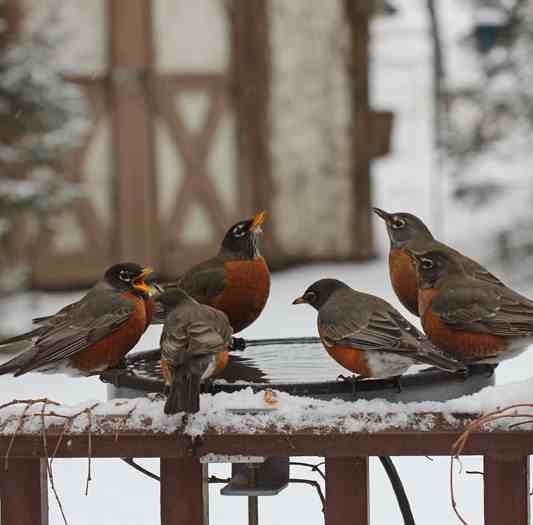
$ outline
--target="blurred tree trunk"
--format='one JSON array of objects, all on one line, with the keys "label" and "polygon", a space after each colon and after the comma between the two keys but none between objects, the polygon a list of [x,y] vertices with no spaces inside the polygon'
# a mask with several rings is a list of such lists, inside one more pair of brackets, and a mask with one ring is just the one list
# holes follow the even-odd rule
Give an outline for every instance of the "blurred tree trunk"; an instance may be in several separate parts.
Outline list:
[{"label": "blurred tree trunk", "polygon": [[429,19],[430,36],[433,56],[432,65],[433,117],[433,137],[436,165],[432,178],[431,191],[432,213],[432,225],[437,235],[442,235],[442,228],[444,223],[443,202],[443,150],[445,138],[445,122],[446,118],[444,85],[445,77],[445,70],[442,41],[438,12],[435,0],[427,0],[427,7]]}]

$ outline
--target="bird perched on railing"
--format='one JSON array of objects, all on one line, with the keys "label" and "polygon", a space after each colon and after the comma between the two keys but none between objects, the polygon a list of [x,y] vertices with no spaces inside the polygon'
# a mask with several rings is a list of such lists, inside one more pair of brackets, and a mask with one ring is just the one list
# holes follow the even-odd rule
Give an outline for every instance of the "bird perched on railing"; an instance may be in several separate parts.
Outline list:
[{"label": "bird perched on railing", "polygon": [[[270,290],[270,273],[266,262],[260,251],[259,245],[262,234],[262,225],[265,219],[265,211],[257,214],[251,219],[238,222],[228,230],[223,240],[219,254],[214,257],[191,268],[175,282],[162,285],[164,291],[161,297],[178,287],[182,289],[190,296],[200,303],[212,306],[226,313],[234,332],[238,333],[256,320],[261,313],[267,301]],[[172,304],[168,297],[165,301],[158,301],[158,311],[155,322],[162,322]]]},{"label": "bird perched on railing", "polygon": [[533,301],[502,285],[493,284],[473,277],[464,269],[462,257],[443,250],[432,250],[424,252],[410,252],[416,267],[419,291],[419,308],[422,325],[425,332],[433,343],[467,362],[481,362],[494,364],[519,354],[533,343]]},{"label": "bird perched on railing", "polygon": [[412,365],[418,362],[432,365],[451,372],[464,370],[464,365],[456,359],[435,347],[425,336],[410,323],[391,305],[381,298],[354,290],[344,283],[335,279],[321,279],[308,287],[303,295],[294,300],[293,304],[309,304],[318,311],[318,330],[320,338],[327,352],[343,367],[365,378],[386,378],[400,376]]},{"label": "bird perched on railing", "polygon": [[395,292],[402,305],[413,314],[418,316],[418,290],[415,267],[411,258],[406,250],[423,251],[438,249],[460,256],[466,272],[476,279],[498,285],[502,285],[501,281],[477,262],[461,254],[452,248],[436,240],[422,220],[413,214],[400,212],[394,213],[388,213],[378,208],[373,208],[374,212],[385,221],[390,242],[389,263],[389,272],[392,285]]},{"label": "bird perched on railing", "polygon": [[47,371],[86,375],[94,374],[119,365],[126,353],[133,348],[150,323],[150,300],[158,293],[156,288],[144,280],[152,273],[152,269],[133,263],[121,263],[110,267],[105,273],[103,280],[98,283],[80,300],[66,306],[55,314],[33,320],[37,327],[31,331],[1,342],[0,345],[16,345],[23,341],[28,343],[28,349],[0,366],[0,374],[13,373],[16,377],[32,370]]},{"label": "bird perched on railing", "polygon": [[201,383],[221,373],[227,365],[229,358],[229,349],[232,342],[232,330],[227,316],[223,312],[207,305],[202,305],[177,287],[166,293],[161,299],[165,307],[171,308],[166,317],[160,341],[161,353],[161,368],[167,389],[167,399],[164,409],[165,413],[170,414],[181,412],[193,413],[199,411],[199,400]]}]

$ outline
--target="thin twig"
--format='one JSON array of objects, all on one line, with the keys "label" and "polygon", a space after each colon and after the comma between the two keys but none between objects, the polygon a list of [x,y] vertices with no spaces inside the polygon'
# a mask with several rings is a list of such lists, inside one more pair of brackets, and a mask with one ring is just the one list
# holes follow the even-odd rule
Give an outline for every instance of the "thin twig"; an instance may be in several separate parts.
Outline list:
[{"label": "thin twig", "polygon": [[319,467],[320,464],[314,464],[302,462],[290,462],[290,465],[297,466],[301,466],[308,467],[312,470],[310,471],[316,472],[321,476],[323,480],[326,480],[325,475]]},{"label": "thin twig", "polygon": [[478,418],[467,425],[466,428],[452,446],[452,454],[450,460],[450,492],[452,507],[456,515],[463,525],[468,525],[460,513],[455,499],[453,477],[453,464],[454,460],[458,460],[464,449],[471,434],[482,429],[486,425],[502,419],[525,418],[527,420],[512,424],[509,429],[518,427],[527,423],[533,423],[533,414],[516,412],[511,414],[507,413],[511,410],[516,410],[524,408],[533,408],[533,404],[517,404],[499,409]]},{"label": "thin twig", "polygon": [[43,404],[41,411],[41,431],[43,443],[43,447],[47,469],[47,473],[51,488],[60,511],[63,520],[65,525],[69,525],[64,511],[63,506],[55,485],[55,480],[53,474],[51,461],[49,459],[46,431],[45,417],[46,401]]},{"label": "thin twig", "polygon": [[88,468],[87,473],[86,484],[85,495],[88,496],[89,484],[92,479],[91,471],[92,449],[92,410],[99,404],[97,403],[90,407],[85,409],[84,411],[87,415],[88,421],[87,429],[88,435]]}]

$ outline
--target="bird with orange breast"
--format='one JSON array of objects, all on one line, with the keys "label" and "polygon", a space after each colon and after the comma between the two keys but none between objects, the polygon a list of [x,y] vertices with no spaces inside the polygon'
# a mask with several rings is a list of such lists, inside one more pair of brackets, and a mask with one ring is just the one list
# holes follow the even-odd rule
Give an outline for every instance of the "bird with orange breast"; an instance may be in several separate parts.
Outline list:
[{"label": "bird with orange breast", "polygon": [[31,331],[1,342],[0,346],[17,345],[21,342],[27,342],[27,347],[25,351],[0,366],[0,374],[13,373],[16,377],[34,370],[50,372],[64,372],[74,375],[91,375],[119,365],[125,356],[135,345],[151,322],[150,302],[157,293],[157,289],[145,280],[153,270],[134,263],[121,263],[110,267],[105,273],[103,280],[96,284],[86,295],[76,302],[68,305],[55,314],[34,320],[37,327]]},{"label": "bird with orange breast", "polygon": [[[250,219],[238,222],[228,230],[223,240],[218,255],[191,268],[175,282],[162,285],[164,293],[159,297],[164,297],[167,291],[171,292],[176,288],[181,288],[191,297],[200,303],[208,305],[223,311],[228,317],[234,333],[238,333],[254,322],[260,315],[268,300],[270,289],[270,273],[266,262],[260,251],[260,241],[262,234],[262,227],[266,214],[262,211]],[[169,299],[158,301],[157,321],[161,323],[172,304]]]},{"label": "bird with orange breast", "polygon": [[418,316],[418,288],[415,267],[411,258],[408,254],[408,250],[419,251],[425,251],[437,249],[460,257],[465,270],[472,278],[498,285],[502,285],[501,281],[478,263],[435,239],[423,221],[413,214],[400,212],[388,213],[378,208],[373,208],[374,212],[385,221],[390,242],[389,263],[389,271],[391,283],[396,294],[403,306],[413,314]]},{"label": "bird with orange breast", "polygon": [[202,305],[178,288],[174,288],[162,297],[163,304],[171,309],[166,317],[160,341],[161,353],[160,363],[167,390],[167,400],[163,409],[166,414],[181,412],[193,413],[198,412],[201,384],[223,372],[229,360],[229,349],[232,342],[232,330],[227,316],[221,311],[207,305]]},{"label": "bird with orange breast", "polygon": [[441,351],[432,344],[388,302],[375,296],[356,291],[341,281],[334,279],[321,279],[308,287],[303,295],[294,300],[293,304],[309,304],[319,312],[317,322],[319,336],[326,350],[340,365],[364,378],[389,378],[402,375],[410,366],[418,362],[432,365],[447,371],[456,372],[465,368],[461,362]]},{"label": "bird with orange breast", "polygon": [[416,267],[419,290],[419,309],[423,330],[434,344],[466,362],[496,364],[503,360],[511,358],[522,352],[533,343],[533,301],[502,285],[497,285],[474,278],[465,270],[462,258],[442,249],[423,252],[410,252]]}]

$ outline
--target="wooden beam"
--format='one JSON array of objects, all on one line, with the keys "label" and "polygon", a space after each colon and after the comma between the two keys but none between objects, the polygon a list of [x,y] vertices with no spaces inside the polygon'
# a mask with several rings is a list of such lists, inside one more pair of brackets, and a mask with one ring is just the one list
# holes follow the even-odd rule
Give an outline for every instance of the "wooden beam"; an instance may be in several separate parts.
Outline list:
[{"label": "wooden beam", "polygon": [[0,521],[2,525],[48,525],[48,495],[46,461],[38,458],[13,459],[9,459],[9,468],[5,471],[3,460],[0,469],[0,493],[1,503]]},{"label": "wooden beam", "polygon": [[326,500],[325,525],[369,525],[369,514],[368,457],[326,457]]},{"label": "wooden beam", "polygon": [[484,456],[484,507],[485,525],[500,525],[506,523],[516,525],[529,525],[529,457],[525,455],[515,456],[512,449],[510,455]]},{"label": "wooden beam", "polygon": [[207,465],[202,465],[197,458],[187,457],[179,459],[162,458],[160,471],[161,525],[208,525],[208,494],[206,490],[207,484]]},{"label": "wooden beam", "polygon": [[349,91],[351,110],[351,128],[350,132],[351,148],[351,173],[353,197],[352,234],[352,252],[355,259],[365,259],[374,256],[374,245],[371,215],[372,196],[371,191],[371,161],[372,137],[369,131],[372,125],[372,119],[369,102],[369,14],[359,7],[360,2],[352,0],[344,0],[345,15],[350,29],[350,51],[347,62],[347,69],[349,81]]},{"label": "wooden beam", "polygon": [[264,209],[269,213],[268,225],[265,229],[265,252],[269,257],[273,249],[273,236],[274,226],[272,214],[272,202],[274,190],[272,175],[271,140],[272,129],[270,115],[271,107],[271,84],[272,78],[270,35],[270,0],[233,0],[229,5],[231,24],[232,62],[232,99],[236,117],[239,185],[239,202],[242,208],[238,212],[250,215]]},{"label": "wooden beam", "polygon": [[158,222],[154,149],[153,110],[150,98],[151,77],[153,65],[152,19],[152,3],[144,0],[109,0],[111,34],[111,100],[115,163],[116,228],[115,258],[122,260],[132,260],[140,263],[156,265],[159,246],[157,226]]},{"label": "wooden beam", "polygon": [[[201,442],[195,446],[195,455],[200,456],[210,453],[229,455],[273,456],[306,456],[339,457],[350,456],[355,449],[359,455],[372,456],[386,455],[413,456],[436,455],[449,456],[452,445],[461,433],[461,428],[429,431],[403,431],[394,429],[374,433],[366,432],[348,434],[331,432],[324,426],[299,432],[279,433],[258,431],[254,434],[237,434],[230,431],[219,432],[215,431],[203,433]],[[191,438],[178,433],[168,434],[145,431],[117,430],[117,420],[107,429],[92,434],[92,457],[158,457],[179,458],[191,455]],[[505,455],[510,450],[519,455],[533,454],[533,433],[525,431],[495,431],[471,433],[462,455]],[[55,456],[59,458],[87,457],[87,435],[83,433],[67,433],[61,437],[61,426],[47,432],[49,447],[55,449],[58,438],[62,437]],[[10,452],[10,458],[30,457],[34,458],[45,457],[41,435],[19,433],[13,443]],[[0,459],[7,452],[12,436],[3,434],[0,437]]]}]

